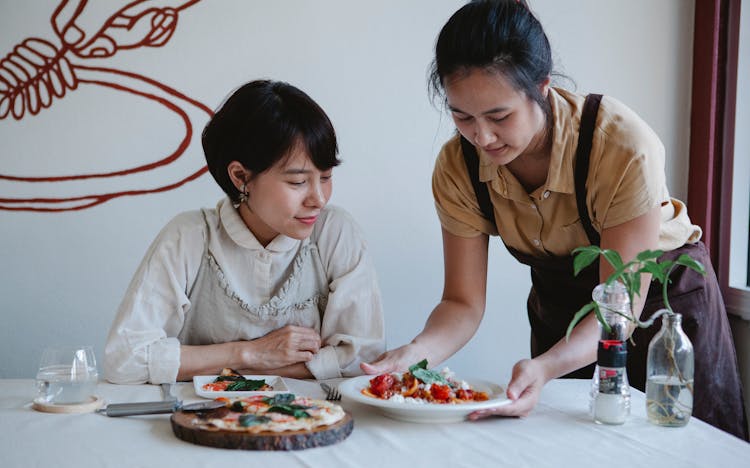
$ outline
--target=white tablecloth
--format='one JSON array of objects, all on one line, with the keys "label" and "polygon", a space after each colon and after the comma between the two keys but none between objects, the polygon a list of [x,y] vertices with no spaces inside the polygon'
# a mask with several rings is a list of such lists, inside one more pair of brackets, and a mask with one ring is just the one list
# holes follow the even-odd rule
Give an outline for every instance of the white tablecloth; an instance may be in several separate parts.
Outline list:
[{"label": "white tablecloth", "polygon": [[[197,446],[178,439],[172,433],[168,415],[111,418],[98,414],[51,414],[34,411],[29,405],[35,391],[33,380],[0,380],[0,466],[7,468],[49,467],[221,467],[225,466],[290,467],[328,467],[349,466],[387,468],[400,467],[467,467],[476,468],[494,466],[533,467],[690,467],[694,466],[730,468],[750,466],[750,444],[693,418],[685,428],[663,428],[648,423],[645,416],[645,398],[642,392],[633,391],[631,416],[623,426],[596,425],[588,414],[588,381],[562,380],[550,382],[545,388],[538,406],[531,415],[523,419],[501,418],[442,425],[407,423],[389,419],[360,404],[345,401],[341,404],[353,414],[355,425],[352,434],[342,442],[332,446],[289,452],[238,451]],[[160,387],[151,385],[123,386],[100,383],[97,392],[110,403],[160,400]],[[285,379],[293,392],[321,398],[323,394],[315,382]],[[191,384],[179,384],[173,393],[187,401],[198,401]]]}]

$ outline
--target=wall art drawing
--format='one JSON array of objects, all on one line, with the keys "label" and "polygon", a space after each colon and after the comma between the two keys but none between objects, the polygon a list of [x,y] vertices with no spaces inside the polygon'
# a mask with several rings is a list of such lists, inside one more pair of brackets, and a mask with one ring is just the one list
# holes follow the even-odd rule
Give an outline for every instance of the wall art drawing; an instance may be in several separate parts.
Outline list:
[{"label": "wall art drawing", "polygon": [[[29,37],[18,44],[0,60],[0,123],[33,118],[84,86],[96,87],[95,93],[125,93],[128,100],[147,100],[161,112],[168,111],[176,115],[180,128],[176,146],[164,154],[163,148],[128,167],[127,161],[122,163],[123,167],[100,169],[94,163],[89,171],[77,169],[77,173],[52,173],[43,163],[36,166],[37,173],[8,173],[2,163],[12,156],[0,153],[0,210],[44,212],[74,211],[90,208],[119,197],[151,194],[172,190],[198,178],[207,171],[203,159],[185,157],[187,149],[192,146],[199,152],[200,129],[196,131],[212,114],[212,109],[171,87],[142,74],[101,66],[102,59],[109,58],[123,50],[147,47],[156,48],[164,46],[171,38],[177,26],[180,13],[200,0],[183,1],[178,5],[164,6],[164,2],[139,0],[126,2],[74,0],[62,0],[51,15],[51,24],[59,44],[37,37]],[[59,148],[60,157],[75,148]]]}]

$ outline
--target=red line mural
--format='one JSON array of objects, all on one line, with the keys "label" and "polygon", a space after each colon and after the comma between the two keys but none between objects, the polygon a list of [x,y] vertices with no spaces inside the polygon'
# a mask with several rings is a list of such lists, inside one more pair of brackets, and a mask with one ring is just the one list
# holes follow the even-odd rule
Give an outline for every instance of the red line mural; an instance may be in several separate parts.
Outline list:
[{"label": "red line mural", "polygon": [[[147,163],[121,169],[72,174],[23,175],[0,172],[0,180],[10,184],[11,188],[29,184],[56,184],[60,194],[53,196],[24,196],[12,198],[0,192],[0,210],[47,212],[72,211],[86,209],[119,197],[141,195],[171,190],[198,178],[207,171],[206,166],[185,161],[184,154],[196,135],[193,122],[213,115],[210,108],[166,85],[140,74],[111,68],[84,65],[77,62],[89,59],[111,57],[121,50],[143,47],[161,47],[169,41],[177,26],[179,12],[195,4],[200,0],[182,1],[179,6],[154,6],[165,2],[142,0],[121,2],[122,7],[112,14],[111,9],[116,2],[89,2],[85,0],[62,0],[51,17],[52,29],[61,42],[59,47],[44,39],[33,37],[24,40],[0,61],[0,120],[11,118],[19,120],[36,115],[82,85],[90,85],[128,94],[132,98],[146,99],[175,114],[184,128],[184,136],[172,152]],[[160,181],[147,188],[133,188],[132,184],[144,182],[133,175],[148,173]],[[85,183],[105,179],[112,188],[104,193]]]}]

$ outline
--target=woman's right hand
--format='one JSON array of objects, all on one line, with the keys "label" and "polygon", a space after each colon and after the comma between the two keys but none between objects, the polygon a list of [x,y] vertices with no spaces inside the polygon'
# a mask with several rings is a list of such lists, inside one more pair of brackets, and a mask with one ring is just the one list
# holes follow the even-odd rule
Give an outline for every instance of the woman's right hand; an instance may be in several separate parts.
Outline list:
[{"label": "woman's right hand", "polygon": [[287,325],[252,341],[240,342],[242,357],[245,367],[260,370],[275,369],[299,363],[309,362],[321,347],[321,337],[315,330],[305,327]]},{"label": "woman's right hand", "polygon": [[426,358],[424,352],[416,343],[409,343],[409,344],[393,349],[382,354],[371,363],[361,363],[360,368],[367,374],[380,374],[384,373],[405,371],[410,366]]}]

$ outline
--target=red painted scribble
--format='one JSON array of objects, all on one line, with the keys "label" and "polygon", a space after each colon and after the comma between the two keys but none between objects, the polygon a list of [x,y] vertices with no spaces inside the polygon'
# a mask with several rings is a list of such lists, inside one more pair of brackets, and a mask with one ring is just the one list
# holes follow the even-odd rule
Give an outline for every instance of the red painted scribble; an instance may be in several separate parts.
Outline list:
[{"label": "red painted scribble", "polygon": [[[28,183],[49,183],[128,176],[171,164],[182,156],[190,144],[194,131],[189,115],[183,107],[191,106],[211,116],[213,112],[205,105],[157,81],[139,74],[108,68],[87,66],[75,63],[74,59],[102,58],[111,57],[120,50],[142,47],[161,47],[169,40],[176,28],[179,12],[195,4],[200,0],[186,1],[178,7],[144,7],[147,0],[131,1],[101,22],[96,21],[96,13],[86,16],[88,0],[63,0],[54,11],[51,20],[54,31],[63,44],[59,47],[41,38],[28,38],[16,46],[0,62],[0,121],[10,116],[17,120],[23,119],[27,113],[35,115],[82,84],[96,85],[148,99],[163,106],[179,116],[184,125],[186,135],[171,154],[149,163],[114,171],[42,176],[28,176],[0,174],[0,180]],[[180,180],[154,188],[122,190],[104,193],[62,197],[0,198],[0,210],[49,212],[82,210],[119,197],[162,192],[174,189],[203,175],[207,169],[204,165]],[[156,95],[158,90],[168,97]],[[131,84],[122,84],[123,79]]]}]

